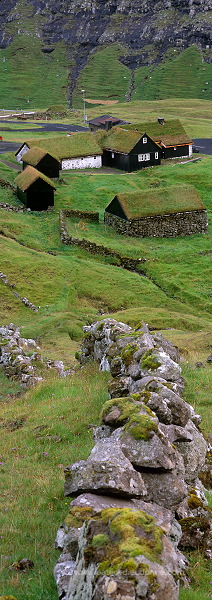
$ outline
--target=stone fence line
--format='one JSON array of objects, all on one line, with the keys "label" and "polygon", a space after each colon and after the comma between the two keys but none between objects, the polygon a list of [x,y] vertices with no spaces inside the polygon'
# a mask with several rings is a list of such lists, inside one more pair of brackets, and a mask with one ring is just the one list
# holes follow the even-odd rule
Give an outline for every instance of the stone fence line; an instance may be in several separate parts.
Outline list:
[{"label": "stone fence line", "polygon": [[107,256],[115,259],[119,262],[119,266],[129,270],[133,270],[139,272],[139,274],[145,275],[145,273],[142,273],[139,268],[141,263],[144,263],[146,259],[144,258],[135,259],[135,258],[124,256],[113,250],[103,245],[99,245],[84,238],[80,239],[69,235],[66,225],[66,216],[69,211],[65,211],[61,210],[59,214],[59,219],[60,235],[62,243],[69,245],[74,245],[80,247],[93,254],[101,256]]}]

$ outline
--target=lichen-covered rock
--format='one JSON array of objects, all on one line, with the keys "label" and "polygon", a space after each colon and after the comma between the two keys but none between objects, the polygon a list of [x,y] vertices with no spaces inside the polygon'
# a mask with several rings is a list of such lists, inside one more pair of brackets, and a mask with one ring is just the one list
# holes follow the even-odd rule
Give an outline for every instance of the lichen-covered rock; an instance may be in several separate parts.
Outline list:
[{"label": "lichen-covered rock", "polygon": [[118,443],[114,444],[109,438],[104,440],[100,440],[93,449],[87,461],[80,461],[65,468],[65,496],[79,494],[86,491],[95,491],[99,493],[113,494],[132,497],[145,496],[146,492],[141,474],[136,471],[128,459],[124,455]]},{"label": "lichen-covered rock", "polygon": [[[65,494],[75,496],[68,515],[57,533],[56,546],[63,551],[61,562],[70,555],[77,563],[70,581],[65,600],[178,600],[178,578],[183,574],[186,560],[178,549],[181,532],[180,526],[174,518],[175,513],[181,520],[185,531],[182,546],[198,547],[199,538],[204,539],[203,550],[208,559],[212,555],[211,526],[203,488],[198,478],[199,471],[204,469],[207,444],[197,427],[200,419],[191,406],[182,399],[181,394],[184,385],[179,364],[179,352],[159,335],[151,335],[145,323],[137,332],[112,319],[105,319],[86,328],[82,351],[83,360],[90,357],[99,362],[100,370],[110,370],[113,377],[108,386],[110,398],[103,406],[101,415],[102,423],[94,432],[95,446],[87,460],[76,463],[65,469]],[[199,519],[206,532],[196,530],[192,520],[192,532],[187,532],[186,519]]]},{"label": "lichen-covered rock", "polygon": [[[177,394],[165,384],[165,385],[159,381],[155,384],[155,392],[151,394],[147,404],[157,415],[160,421],[166,424],[174,424],[179,426],[184,427],[188,421],[191,417],[192,413],[190,405],[187,403]],[[143,389],[150,392],[153,385],[153,382],[149,382]]]},{"label": "lichen-covered rock", "polygon": [[111,398],[122,397],[129,395],[132,384],[133,381],[131,377],[123,376],[119,377],[115,378],[117,379],[111,380],[108,384],[108,388],[109,394]]},{"label": "lichen-covered rock", "polygon": [[165,353],[169,355],[171,359],[175,362],[180,362],[180,352],[179,348],[175,346],[172,342],[163,337],[162,333],[157,332],[152,335],[153,338],[159,350],[163,349]]},{"label": "lichen-covered rock", "polygon": [[175,468],[169,471],[160,471],[148,469],[142,471],[142,475],[147,491],[147,500],[150,502],[155,502],[162,506],[175,511],[179,505],[187,495],[187,486],[185,482],[185,469],[183,459],[179,452],[176,452],[175,459]]},{"label": "lichen-covered rock", "polygon": [[[137,439],[132,435],[130,429],[125,432],[123,427],[113,433],[110,440],[119,440],[120,446],[123,453],[130,461],[133,465],[135,467],[163,470],[171,470],[175,468],[175,458],[176,454],[175,451],[171,445],[162,434],[159,429],[158,434],[149,428],[145,435],[139,439]],[[149,427],[151,427],[151,420],[149,423]]]},{"label": "lichen-covered rock", "polygon": [[207,443],[200,431],[197,428],[193,422],[190,419],[184,428],[188,435],[190,435],[192,439],[189,443],[185,441],[175,441],[175,445],[183,457],[185,466],[185,478],[186,482],[190,484],[193,483],[204,466],[206,457],[207,447]]},{"label": "lichen-covered rock", "polygon": [[76,562],[72,560],[72,558],[70,554],[66,552],[66,553],[61,554],[59,559],[54,569],[54,576],[58,591],[58,595],[61,600],[67,594],[69,585],[70,579],[73,575],[76,564]]}]

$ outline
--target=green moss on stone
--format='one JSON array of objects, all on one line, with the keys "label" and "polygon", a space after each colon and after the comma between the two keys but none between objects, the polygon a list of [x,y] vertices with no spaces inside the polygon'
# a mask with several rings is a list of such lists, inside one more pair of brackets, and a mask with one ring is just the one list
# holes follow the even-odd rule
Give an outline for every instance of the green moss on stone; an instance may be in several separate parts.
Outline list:
[{"label": "green moss on stone", "polygon": [[153,354],[154,350],[152,349],[150,349],[143,355],[141,360],[142,368],[145,369],[150,370],[154,370],[158,369],[161,365],[156,356]]},{"label": "green moss on stone", "polygon": [[124,431],[129,433],[134,439],[139,440],[143,439],[143,440],[147,441],[152,438],[153,432],[158,432],[158,426],[156,422],[151,419],[149,415],[133,415],[129,421],[125,426]]},{"label": "green moss on stone", "polygon": [[129,366],[133,359],[133,356],[135,352],[139,349],[139,346],[135,343],[131,343],[133,344],[129,344],[122,350],[121,355],[121,357],[126,367]]},{"label": "green moss on stone", "polygon": [[200,498],[194,493],[190,492],[189,495],[188,500],[188,504],[189,508],[194,509],[199,507],[203,507],[203,504]]},{"label": "green moss on stone", "polygon": [[[136,557],[143,555],[150,560],[160,562],[162,547],[162,542],[163,530],[156,525],[154,518],[148,515],[144,511],[134,510],[127,508],[118,509],[114,507],[102,510],[99,516],[94,517],[95,525],[101,530],[107,529],[109,538],[109,542],[105,543],[105,534],[103,534],[103,544],[101,548],[99,543],[92,551],[88,546],[86,550],[86,556],[90,555],[90,559],[94,560],[99,563],[98,572],[110,575],[122,571],[134,571],[137,567]],[[101,540],[101,534],[93,537]],[[96,551],[96,556],[92,553]],[[97,557],[101,558],[100,562]],[[148,576],[150,574],[148,569]]]},{"label": "green moss on stone", "polygon": [[151,396],[151,392],[149,391],[142,391],[141,394],[141,398],[144,403],[147,404]]},{"label": "green moss on stone", "polygon": [[94,536],[92,540],[92,546],[102,546],[107,543],[109,542],[109,536],[105,534],[98,534]]},{"label": "green moss on stone", "polygon": [[79,507],[75,506],[77,507],[72,507],[69,512],[65,519],[65,523],[68,527],[79,528],[83,526],[84,522],[92,516],[93,512],[92,508],[88,507]]},{"label": "green moss on stone", "polygon": [[105,403],[102,408],[101,415],[102,420],[110,411],[111,411],[112,407],[117,406],[119,409],[121,414],[120,415],[117,419],[117,423],[123,424],[128,420],[136,413],[140,411],[140,406],[135,404],[135,401],[130,398],[132,397],[124,397],[122,398],[115,398],[106,402]]}]

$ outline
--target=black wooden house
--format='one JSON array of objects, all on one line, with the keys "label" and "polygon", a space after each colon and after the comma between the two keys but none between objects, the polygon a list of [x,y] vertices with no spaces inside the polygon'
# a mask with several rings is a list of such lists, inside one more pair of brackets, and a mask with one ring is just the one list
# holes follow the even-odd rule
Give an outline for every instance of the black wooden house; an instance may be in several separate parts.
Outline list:
[{"label": "black wooden house", "polygon": [[41,211],[46,210],[50,206],[54,206],[54,190],[56,189],[54,183],[47,176],[40,172],[32,166],[28,166],[15,178],[15,183],[17,186],[17,195],[20,201],[28,208],[34,211]]},{"label": "black wooden house", "polygon": [[135,171],[143,168],[161,164],[161,148],[144,132],[142,133],[134,131],[128,131],[119,127],[114,127],[104,138],[102,141],[103,151],[103,166],[111,167],[129,172]]},{"label": "black wooden house", "polygon": [[162,118],[156,122],[149,122],[133,124],[128,124],[126,127],[128,131],[136,130],[141,133],[145,130],[154,142],[160,146],[161,150],[161,159],[172,159],[181,157],[188,157],[192,156],[192,140],[185,131],[181,123],[178,119],[167,121]]},{"label": "black wooden house", "polygon": [[23,170],[28,166],[32,166],[42,173],[48,177],[53,178],[59,178],[59,172],[61,168],[61,163],[59,159],[52,155],[44,149],[40,147],[32,146],[23,156]]}]

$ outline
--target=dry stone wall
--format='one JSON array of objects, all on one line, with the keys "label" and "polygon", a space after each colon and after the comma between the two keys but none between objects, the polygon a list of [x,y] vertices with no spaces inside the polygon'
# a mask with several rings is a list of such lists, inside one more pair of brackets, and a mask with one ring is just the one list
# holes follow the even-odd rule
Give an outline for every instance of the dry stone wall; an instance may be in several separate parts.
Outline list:
[{"label": "dry stone wall", "polygon": [[[208,558],[212,557],[212,526],[203,487],[198,477],[200,471],[204,468],[207,444],[199,429],[200,417],[182,397],[184,382],[182,378],[178,349],[159,334],[153,335],[144,323],[136,332],[128,326],[111,319],[104,319],[84,328],[85,335],[79,359],[82,365],[89,360],[98,361],[100,370],[107,370],[113,376],[108,386],[109,398],[102,407],[101,425],[94,430],[94,447],[87,460],[81,460],[65,468],[65,495],[73,497],[68,515],[57,533],[56,546],[62,552],[54,571],[60,600],[163,600],[178,600],[179,581],[185,579],[186,560],[180,550],[186,546],[189,535],[184,523],[192,522],[193,543],[200,544],[199,521],[207,522],[202,540],[203,551]],[[196,538],[194,532],[196,521]]]},{"label": "dry stone wall", "polygon": [[[143,274],[140,268],[141,264],[147,259],[143,258],[135,259],[131,257],[124,256],[103,245],[99,245],[84,238],[80,239],[69,235],[66,225],[66,221],[67,211],[60,211],[59,219],[60,235],[62,243],[69,245],[73,245],[82,248],[88,252],[100,256],[105,256],[111,258],[111,261],[115,261],[117,265],[127,269],[135,271],[139,271],[139,274]],[[94,215],[97,213],[93,213]]]},{"label": "dry stone wall", "polygon": [[195,211],[181,212],[171,214],[151,216],[130,221],[125,220],[105,212],[104,219],[105,223],[111,226],[119,233],[131,236],[140,237],[146,237],[150,236],[157,237],[170,237],[185,236],[197,233],[207,233],[208,222],[207,217],[207,212],[204,210],[199,210]]}]

